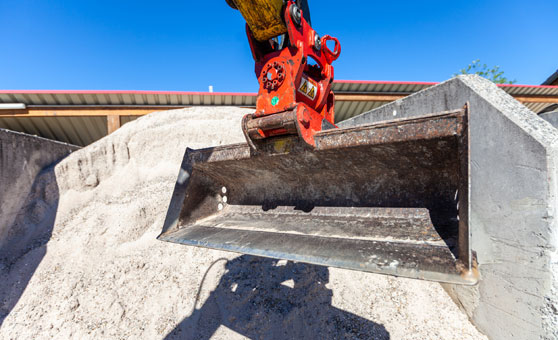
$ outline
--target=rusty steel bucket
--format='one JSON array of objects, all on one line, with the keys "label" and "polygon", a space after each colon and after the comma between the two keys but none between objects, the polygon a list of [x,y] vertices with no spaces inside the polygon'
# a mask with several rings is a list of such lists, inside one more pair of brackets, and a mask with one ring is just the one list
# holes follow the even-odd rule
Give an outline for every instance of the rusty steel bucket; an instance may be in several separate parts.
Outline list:
[{"label": "rusty steel bucket", "polygon": [[462,284],[476,284],[478,277],[474,256],[469,247],[468,214],[468,169],[469,165],[468,112],[466,107],[461,110],[434,114],[408,119],[401,119],[350,128],[323,131],[316,135],[316,148],[311,150],[302,146],[295,136],[274,139],[267,142],[261,151],[256,152],[245,143],[197,150],[187,149],[168,211],[160,240],[188,245],[336,267],[421,279]]}]

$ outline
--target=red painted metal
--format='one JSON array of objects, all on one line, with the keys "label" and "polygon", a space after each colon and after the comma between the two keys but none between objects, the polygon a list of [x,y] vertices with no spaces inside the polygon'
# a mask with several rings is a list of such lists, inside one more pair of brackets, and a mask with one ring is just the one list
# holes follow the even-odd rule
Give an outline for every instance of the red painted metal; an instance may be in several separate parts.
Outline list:
[{"label": "red painted metal", "polygon": [[[339,57],[342,48],[338,40],[327,35],[320,38],[300,12],[298,16],[292,14],[298,11],[294,1],[290,0],[284,8],[284,18],[287,29],[287,46],[281,49],[278,48],[279,41],[273,40],[262,42],[255,39],[247,25],[246,29],[255,62],[255,70],[260,86],[258,94],[255,113],[246,116],[243,122],[243,129],[250,145],[254,146],[253,140],[261,139],[293,133],[293,122],[296,128],[296,132],[307,144],[314,146],[314,134],[322,130],[324,124],[334,127],[334,95],[331,89],[334,76],[334,70],[331,63]],[[281,119],[273,118],[269,119],[271,115],[281,114],[292,111],[292,115],[283,115]],[[333,52],[327,45],[328,40],[334,42]],[[284,117],[295,120],[294,122],[286,121]],[[249,122],[252,120],[262,120],[258,122]]]}]

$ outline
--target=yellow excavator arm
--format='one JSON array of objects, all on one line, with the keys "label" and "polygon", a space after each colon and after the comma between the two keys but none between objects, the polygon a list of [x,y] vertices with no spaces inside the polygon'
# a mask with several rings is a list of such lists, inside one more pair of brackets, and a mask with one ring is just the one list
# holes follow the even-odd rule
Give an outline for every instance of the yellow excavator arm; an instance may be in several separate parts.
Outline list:
[{"label": "yellow excavator arm", "polygon": [[283,21],[282,16],[283,0],[229,0],[226,2],[234,2],[234,7],[238,9],[246,21],[255,38],[260,41],[264,41],[285,33],[288,31]]},{"label": "yellow excavator arm", "polygon": [[[246,21],[256,40],[261,41],[265,41],[283,34],[287,33],[287,28],[282,17],[284,2],[283,0],[225,0],[231,7],[238,9]],[[297,1],[298,6],[302,9],[305,19],[310,23],[307,1]]]}]

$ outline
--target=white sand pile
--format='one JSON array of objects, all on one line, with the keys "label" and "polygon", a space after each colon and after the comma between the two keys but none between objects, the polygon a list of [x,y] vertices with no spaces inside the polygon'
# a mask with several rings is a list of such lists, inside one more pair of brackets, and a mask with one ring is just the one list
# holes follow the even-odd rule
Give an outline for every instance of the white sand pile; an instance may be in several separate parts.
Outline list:
[{"label": "white sand pile", "polygon": [[439,284],[246,256],[161,242],[155,239],[161,230],[177,174],[186,146],[194,148],[244,141],[239,125],[245,110],[234,108],[194,108],[153,114],[125,125],[115,133],[92,145],[74,153],[43,176],[45,183],[39,181],[26,211],[21,214],[20,228],[31,230],[45,224],[56,213],[51,235],[47,230],[41,242],[21,241],[13,258],[4,258],[0,268],[0,323],[0,339],[174,339],[402,339],[485,339],[454,304]]}]

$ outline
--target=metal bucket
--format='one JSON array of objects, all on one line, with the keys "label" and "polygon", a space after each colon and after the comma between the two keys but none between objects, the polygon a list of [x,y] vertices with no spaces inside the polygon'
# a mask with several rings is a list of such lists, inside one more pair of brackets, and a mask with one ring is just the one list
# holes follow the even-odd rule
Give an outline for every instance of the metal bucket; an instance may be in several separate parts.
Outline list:
[{"label": "metal bucket", "polygon": [[187,149],[160,239],[165,241],[322,265],[451,283],[475,284],[477,280],[474,257],[469,247],[468,228],[468,112],[466,107],[461,110],[428,115],[410,119],[402,119],[349,128],[323,131],[316,135],[316,149],[309,150],[293,136],[267,141],[263,152],[256,152],[245,143],[197,150]]}]

